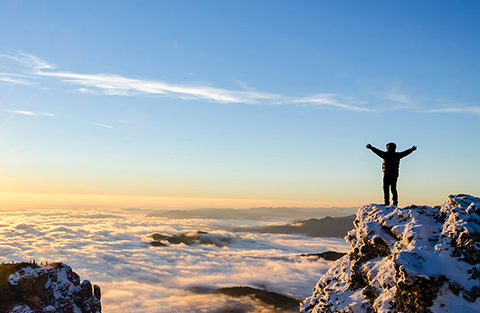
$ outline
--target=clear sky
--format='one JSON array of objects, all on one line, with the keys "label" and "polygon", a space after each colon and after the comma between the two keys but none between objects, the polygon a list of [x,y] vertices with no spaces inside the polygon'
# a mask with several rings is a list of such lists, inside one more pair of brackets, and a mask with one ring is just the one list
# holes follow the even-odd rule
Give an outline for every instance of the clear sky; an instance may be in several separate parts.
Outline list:
[{"label": "clear sky", "polygon": [[383,150],[388,142],[395,141],[400,151],[417,144],[419,150],[402,160],[399,181],[400,204],[442,204],[450,193],[479,194],[480,74],[480,2],[476,1],[9,1],[0,1],[0,193],[3,205],[90,205],[180,207],[225,206],[229,207],[270,206],[350,206],[382,202],[381,159],[365,148],[367,142]]}]

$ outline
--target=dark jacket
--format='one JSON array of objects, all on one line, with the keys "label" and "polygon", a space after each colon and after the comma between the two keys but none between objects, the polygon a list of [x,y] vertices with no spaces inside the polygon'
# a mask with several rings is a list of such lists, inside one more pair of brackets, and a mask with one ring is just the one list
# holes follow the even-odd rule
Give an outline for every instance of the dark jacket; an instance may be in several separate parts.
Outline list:
[{"label": "dark jacket", "polygon": [[372,146],[371,150],[376,154],[383,159],[383,172],[384,176],[392,178],[397,178],[399,175],[399,171],[400,159],[410,154],[415,150],[413,147],[402,152],[383,151],[376,148]]}]

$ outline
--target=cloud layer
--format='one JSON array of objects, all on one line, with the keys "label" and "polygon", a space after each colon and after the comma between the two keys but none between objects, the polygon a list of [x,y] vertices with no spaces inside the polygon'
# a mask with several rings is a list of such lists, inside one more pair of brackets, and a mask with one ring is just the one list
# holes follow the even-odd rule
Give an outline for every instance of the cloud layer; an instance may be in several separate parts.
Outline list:
[{"label": "cloud layer", "polygon": [[[173,220],[157,217],[147,217],[143,214],[125,211],[59,210],[13,212],[3,211],[0,220],[0,261],[46,260],[67,262],[84,279],[88,279],[102,287],[104,312],[227,312],[234,307],[244,310],[238,312],[258,312],[262,309],[273,309],[254,300],[228,298],[223,295],[202,294],[191,290],[213,289],[221,287],[242,286],[260,287],[296,298],[302,298],[309,295],[318,278],[329,268],[330,262],[313,258],[298,257],[303,253],[316,253],[330,250],[345,251],[349,249],[343,239],[323,238],[311,238],[299,235],[232,233],[226,230],[241,226],[253,226],[259,223],[251,221],[228,221],[193,219]],[[199,230],[208,232],[212,238],[236,238],[226,246],[204,245],[171,245],[167,247],[152,247],[148,236],[154,233],[170,234],[191,233]]]}]

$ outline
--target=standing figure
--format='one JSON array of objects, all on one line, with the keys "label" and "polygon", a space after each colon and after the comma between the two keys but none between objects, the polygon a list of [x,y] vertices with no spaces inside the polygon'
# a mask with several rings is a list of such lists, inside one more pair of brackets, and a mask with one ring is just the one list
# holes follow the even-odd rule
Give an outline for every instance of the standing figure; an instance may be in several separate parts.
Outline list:
[{"label": "standing figure", "polygon": [[386,145],[387,151],[382,151],[376,148],[369,144],[368,143],[366,147],[383,159],[383,172],[384,176],[383,180],[384,200],[384,205],[390,205],[389,195],[389,191],[390,187],[393,197],[393,205],[398,206],[398,195],[396,187],[397,181],[399,175],[399,171],[400,159],[410,154],[418,148],[415,146],[402,152],[395,152],[396,148],[396,144],[392,142]]}]

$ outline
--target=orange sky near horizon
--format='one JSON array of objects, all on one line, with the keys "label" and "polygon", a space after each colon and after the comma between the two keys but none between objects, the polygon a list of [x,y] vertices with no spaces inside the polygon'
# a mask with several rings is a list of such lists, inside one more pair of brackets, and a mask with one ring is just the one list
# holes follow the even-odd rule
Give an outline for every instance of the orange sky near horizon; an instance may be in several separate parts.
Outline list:
[{"label": "orange sky near horizon", "polygon": [[242,199],[220,198],[178,197],[132,196],[110,195],[61,194],[41,193],[3,192],[0,195],[1,202],[0,209],[38,209],[47,207],[62,206],[92,207],[117,208],[156,208],[167,209],[180,208],[184,209],[193,208],[203,208],[207,207],[216,208],[241,208],[264,207],[353,207],[362,205],[362,203],[345,201],[322,201],[267,199]]},{"label": "orange sky near horizon", "polygon": [[[107,209],[130,208],[157,209],[183,209],[206,208],[236,208],[240,209],[244,208],[261,207],[308,207],[312,208],[351,207],[360,207],[367,204],[374,203],[379,203],[380,197],[367,199],[363,197],[358,201],[343,201],[337,198],[331,197],[330,199],[322,200],[280,199],[217,198],[209,197],[177,197],[155,196],[115,195],[68,194],[46,193],[8,192],[0,192],[0,210],[21,209],[42,209],[58,207],[103,208]],[[432,199],[428,202],[420,197],[409,197],[408,201],[401,201],[400,206],[403,207],[411,204],[424,205],[439,205],[447,200],[448,194],[445,194],[444,200],[440,201]]]}]

